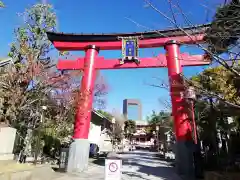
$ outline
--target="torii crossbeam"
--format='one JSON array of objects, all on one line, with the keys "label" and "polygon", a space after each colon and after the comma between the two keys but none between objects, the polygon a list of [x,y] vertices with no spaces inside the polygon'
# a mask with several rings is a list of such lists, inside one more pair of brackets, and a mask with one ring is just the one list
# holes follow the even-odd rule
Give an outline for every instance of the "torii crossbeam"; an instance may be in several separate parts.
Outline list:
[{"label": "torii crossbeam", "polygon": [[[141,68],[154,68],[167,67],[167,60],[165,55],[161,54],[159,56],[155,57],[143,58],[139,58],[140,62],[140,64],[133,63],[131,62],[123,64],[119,64],[120,59],[104,59],[104,57],[97,57],[96,59],[95,68],[96,70],[113,69],[120,69]],[[180,54],[180,62],[181,66],[197,66],[208,65],[209,63],[208,61],[204,61],[204,56],[202,55],[192,55],[192,56],[188,54]],[[79,58],[75,60],[67,60],[61,59],[59,60],[57,65],[57,69],[62,70],[83,70],[84,68],[84,58]]]},{"label": "torii crossbeam", "polygon": [[[194,28],[187,27],[182,30],[174,29],[159,31],[139,33],[123,34],[69,34],[49,32],[48,37],[57,49],[63,51],[69,51],[84,50],[86,53],[84,58],[79,58],[75,60],[59,60],[57,67],[60,70],[83,70],[83,75],[81,85],[80,95],[81,97],[77,107],[74,129],[74,141],[70,147],[68,166],[67,171],[71,172],[76,171],[83,171],[87,166],[89,150],[88,136],[91,117],[92,103],[94,86],[96,75],[96,70],[107,69],[147,68],[152,68],[167,67],[168,71],[170,88],[170,92],[172,104],[172,113],[174,118],[175,132],[177,143],[177,150],[176,154],[177,158],[177,165],[181,170],[179,171],[186,171],[186,168],[192,168],[191,161],[191,153],[188,148],[188,142],[192,142],[192,130],[189,116],[189,112],[182,94],[184,90],[184,86],[176,86],[176,84],[183,84],[183,80],[181,75],[183,66],[197,66],[208,65],[209,61],[204,61],[204,55],[197,55],[181,54],[179,48],[180,44],[189,44],[202,43],[205,31],[208,25],[201,25]],[[139,48],[151,48],[164,46],[166,53],[165,55],[161,54],[156,57],[142,58],[138,58],[139,63],[129,61],[120,65],[120,59],[107,59],[98,56],[99,50],[121,50],[123,47],[122,41],[118,37],[124,38],[131,37],[135,38],[141,36],[138,42]]]}]

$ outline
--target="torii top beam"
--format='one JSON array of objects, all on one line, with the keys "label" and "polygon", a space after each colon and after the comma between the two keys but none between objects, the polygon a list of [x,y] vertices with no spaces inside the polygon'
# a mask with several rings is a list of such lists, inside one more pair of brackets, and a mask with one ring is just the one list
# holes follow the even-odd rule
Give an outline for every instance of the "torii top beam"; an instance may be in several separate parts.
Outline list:
[{"label": "torii top beam", "polygon": [[164,46],[167,41],[171,40],[175,40],[180,43],[187,44],[193,44],[197,43],[202,42],[206,30],[209,26],[209,24],[202,25],[191,27],[187,27],[180,29],[160,30],[136,33],[127,33],[121,34],[123,33],[103,34],[73,34],[49,32],[47,34],[49,39],[58,50],[65,51],[72,51],[83,50],[89,45],[93,45],[97,46],[101,50],[120,50],[122,47],[122,43],[119,39],[119,37],[130,37],[139,36],[144,38],[139,40],[139,48],[151,48]]}]

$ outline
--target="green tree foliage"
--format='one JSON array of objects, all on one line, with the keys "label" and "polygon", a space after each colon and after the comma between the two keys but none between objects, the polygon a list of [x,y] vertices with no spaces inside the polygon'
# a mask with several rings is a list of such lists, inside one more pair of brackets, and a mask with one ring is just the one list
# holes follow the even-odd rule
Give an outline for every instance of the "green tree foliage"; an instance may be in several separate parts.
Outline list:
[{"label": "green tree foliage", "polygon": [[[24,22],[15,31],[15,42],[11,44],[11,49],[9,56],[13,58],[14,65],[2,68],[0,75],[0,110],[1,108],[0,115],[1,121],[5,121],[10,125],[16,127],[21,137],[33,136],[29,139],[28,137],[28,142],[24,141],[24,144],[20,143],[20,148],[32,142],[34,142],[33,150],[40,149],[40,151],[50,136],[57,141],[62,141],[68,131],[72,131],[73,112],[70,108],[66,109],[63,103],[53,99],[50,92],[53,92],[55,87],[51,80],[52,76],[51,74],[54,69],[52,69],[52,61],[49,53],[51,49],[51,43],[47,40],[46,32],[54,30],[56,25],[56,16],[52,7],[47,4],[36,4],[20,15]],[[32,129],[33,131],[32,135],[26,133],[28,129]],[[43,110],[41,106],[47,106],[47,110]]]},{"label": "green tree foliage", "polygon": [[4,7],[5,6],[3,2],[1,0],[0,2],[0,8]]},{"label": "green tree foliage", "polygon": [[22,25],[15,30],[16,42],[12,44],[10,55],[11,57],[15,58],[20,62],[24,59],[29,59],[28,55],[33,55],[32,59],[27,60],[37,61],[44,60],[48,57],[48,53],[50,49],[51,43],[48,39],[46,33],[48,31],[54,31],[56,26],[56,15],[51,5],[47,4],[37,4],[26,10],[23,14],[20,14],[24,21]]},{"label": "green tree foliage", "polygon": [[[57,148],[54,144],[69,142],[73,129],[73,124],[75,111],[75,107],[80,96],[79,89],[80,84],[79,80],[81,75],[81,71],[62,72],[56,71],[55,65],[55,61],[52,57],[50,52],[53,48],[51,42],[47,39],[46,31],[55,31],[56,27],[56,15],[52,6],[48,4],[35,4],[20,15],[23,21],[21,25],[15,29],[15,42],[12,43],[9,55],[13,60],[14,64],[8,67],[1,68],[0,77],[0,120],[5,122],[17,128],[23,138],[27,139],[31,135],[26,134],[27,130],[32,129],[33,131],[31,134],[33,142],[24,142],[24,144],[34,144],[33,150],[42,149],[43,145],[46,151],[49,151],[49,146]],[[94,101],[103,104],[104,100],[100,98],[106,94],[106,83],[99,81],[95,85]],[[47,110],[43,110],[41,106],[47,106]],[[24,145],[20,142],[20,146]]]},{"label": "green tree foliage", "polygon": [[47,73],[48,66],[50,62],[48,55],[50,48],[50,42],[47,40],[46,31],[54,29],[56,25],[56,17],[50,5],[36,4],[32,8],[25,10],[27,11],[21,15],[24,20],[22,25],[15,30],[16,41],[11,46],[11,50],[8,56],[12,57],[15,64],[6,70],[2,70],[0,78],[3,85],[1,89],[1,105],[3,110],[1,114],[1,119],[6,121],[13,122],[21,119],[26,116],[30,118],[34,116],[32,111],[39,109],[40,106],[45,105],[45,102],[48,97],[49,87],[47,82],[49,77]]},{"label": "green tree foliage", "polygon": [[123,137],[123,129],[122,129],[124,125],[124,119],[120,116],[111,114],[111,113],[101,110],[97,110],[97,112],[101,114],[107,118],[108,120],[112,121],[114,118],[115,122],[112,125],[112,138],[114,142],[120,142]]},{"label": "green tree foliage", "polygon": [[124,122],[124,133],[128,136],[134,134],[136,131],[136,122],[132,120],[128,120]]},{"label": "green tree foliage", "polygon": [[[197,123],[198,131],[198,135],[199,139],[203,142],[203,147],[206,151],[208,153],[204,155],[208,157],[207,166],[205,167],[211,168],[216,167],[220,164],[217,159],[224,155],[229,151],[233,151],[228,149],[230,145],[230,139],[228,138],[231,134],[236,132],[239,128],[238,124],[239,104],[239,97],[237,89],[235,87],[233,78],[234,74],[222,66],[217,66],[219,67],[209,68],[205,70],[197,76],[192,77],[192,81],[194,85],[198,88],[197,95],[197,99],[195,103],[195,119]],[[219,141],[223,143],[223,147],[219,149],[218,145]],[[228,117],[233,117],[233,122],[229,123]]]},{"label": "green tree foliage", "polygon": [[104,116],[109,120],[111,121],[114,116],[111,114],[105,111],[101,110],[97,110],[97,112],[98,112]]},{"label": "green tree foliage", "polygon": [[236,44],[239,39],[240,35],[240,6],[240,1],[238,0],[232,0],[231,2],[225,5],[218,8],[215,15],[214,19],[209,30],[208,30],[206,38],[208,42],[210,51],[214,53],[220,54],[224,52],[228,51],[229,46],[234,45]]},{"label": "green tree foliage", "polygon": [[154,110],[151,115],[147,117],[148,123],[148,124],[152,126],[146,130],[148,131],[146,132],[151,133],[154,131],[156,131],[156,126],[158,126],[162,128],[163,129],[171,129],[173,126],[173,122],[171,118],[171,114],[168,112],[161,111],[158,113],[157,114]]},{"label": "green tree foliage", "polygon": [[[167,138],[166,133],[167,133],[173,137],[174,133],[173,132],[173,120],[170,113],[168,112],[161,111],[158,113],[157,114],[154,110],[151,115],[147,117],[148,123],[150,125],[146,130],[146,132],[150,134],[155,135],[158,137],[158,142],[163,145],[164,153],[167,148]],[[158,130],[157,128],[158,126]],[[156,134],[153,134],[154,133]]]},{"label": "green tree foliage", "polygon": [[198,75],[191,78],[192,82],[192,85],[196,87],[198,91],[198,95],[205,96],[210,96],[219,100],[223,103],[227,103],[229,106],[240,105],[240,102],[239,95],[234,83],[234,74],[225,68],[221,66],[217,66],[219,67],[209,68],[207,69]]},{"label": "green tree foliage", "polygon": [[[211,128],[215,129],[217,123],[221,124],[221,129],[224,129],[225,124],[219,120],[223,120],[220,117],[234,116],[239,113],[236,107],[238,107],[240,103],[239,96],[237,90],[234,85],[233,74],[229,71],[221,66],[217,66],[219,67],[209,68],[205,70],[197,76],[192,77],[192,81],[194,86],[198,88],[197,95],[198,98],[195,107],[197,112],[196,117],[201,120],[199,122],[205,130],[209,129],[209,133]],[[211,126],[211,122],[215,122]],[[225,127],[226,131],[228,128]]]},{"label": "green tree foliage", "polygon": [[[208,44],[208,49],[215,59],[220,65],[216,67],[207,69],[197,76],[192,77],[193,84],[196,88],[198,96],[198,99],[195,106],[196,116],[200,130],[198,131],[204,136],[203,139],[211,139],[212,144],[216,144],[216,129],[222,129],[222,131],[226,132],[233,128],[237,123],[235,120],[230,126],[226,121],[226,116],[235,116],[239,114],[240,105],[239,92],[239,78],[240,74],[239,67],[239,49],[238,45],[239,41],[240,9],[240,0],[232,0],[232,1],[218,8],[205,38]],[[221,57],[224,52],[226,59]],[[212,137],[209,135],[212,134]]]},{"label": "green tree foliage", "polygon": [[[239,124],[240,96],[239,92],[240,88],[239,54],[240,20],[240,0],[232,0],[232,1],[218,8],[205,38],[208,46],[208,52],[211,56],[210,57],[217,62],[219,66],[207,69],[200,74],[192,78],[193,85],[196,87],[198,96],[195,105],[195,113],[198,129],[198,134],[200,139],[203,143],[203,147],[206,152],[205,157],[208,159],[206,167],[219,168],[219,159],[224,155],[226,156],[225,160],[229,162],[229,157],[234,157],[233,153],[236,149],[232,143],[231,134],[239,138],[239,128]],[[228,117],[233,117],[233,122],[229,123],[228,121]],[[219,149],[218,144],[220,141],[223,147]]]},{"label": "green tree foliage", "polygon": [[[208,52],[210,59],[215,61],[228,70],[233,73],[235,77],[240,77],[239,64],[239,45],[238,47],[239,42],[240,32],[239,28],[240,24],[240,0],[232,0],[231,2],[219,7],[216,12],[215,16],[210,26],[206,33],[205,39],[208,47]],[[221,55],[224,53],[224,56]]]}]

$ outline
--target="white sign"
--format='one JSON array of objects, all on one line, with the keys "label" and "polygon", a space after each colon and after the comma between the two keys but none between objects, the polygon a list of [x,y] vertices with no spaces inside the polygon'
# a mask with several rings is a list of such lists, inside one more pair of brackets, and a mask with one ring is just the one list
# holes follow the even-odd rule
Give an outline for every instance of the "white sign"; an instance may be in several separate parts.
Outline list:
[{"label": "white sign", "polygon": [[122,160],[116,159],[106,159],[105,162],[105,180],[121,180],[121,175],[122,175],[121,171],[122,167]]}]

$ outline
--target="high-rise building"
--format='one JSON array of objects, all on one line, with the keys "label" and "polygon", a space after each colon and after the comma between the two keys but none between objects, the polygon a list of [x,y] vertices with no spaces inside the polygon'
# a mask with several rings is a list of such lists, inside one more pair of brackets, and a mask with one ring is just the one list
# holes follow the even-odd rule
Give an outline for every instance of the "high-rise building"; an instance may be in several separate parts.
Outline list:
[{"label": "high-rise building", "polygon": [[126,99],[124,100],[123,101],[123,112],[124,116],[128,119],[135,120],[142,120],[142,105],[140,101],[141,100],[133,99]]}]

